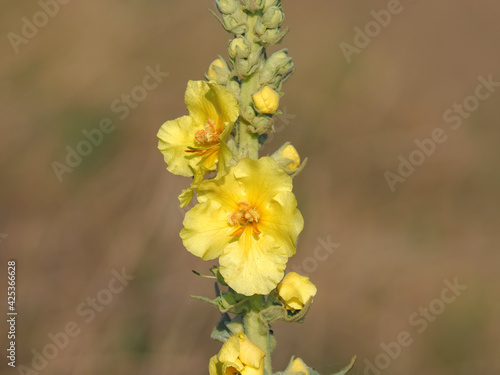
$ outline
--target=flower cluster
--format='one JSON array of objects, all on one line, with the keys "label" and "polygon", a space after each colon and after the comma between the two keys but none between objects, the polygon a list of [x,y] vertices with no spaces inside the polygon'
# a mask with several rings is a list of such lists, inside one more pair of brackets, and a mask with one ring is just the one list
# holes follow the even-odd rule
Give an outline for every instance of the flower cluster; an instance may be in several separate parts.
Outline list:
[{"label": "flower cluster", "polygon": [[[273,132],[273,115],[279,114],[280,92],[283,83],[293,70],[293,64],[285,48],[267,57],[266,48],[280,42],[288,31],[281,29],[284,16],[280,0],[216,0],[216,5],[221,14],[219,20],[224,28],[234,35],[228,46],[229,61],[220,56],[211,63],[205,75],[206,81],[189,81],[185,94],[185,103],[189,114],[163,123],[158,133],[158,146],[171,173],[192,178],[190,186],[179,194],[180,207],[186,207],[196,195],[197,203],[186,213],[180,235],[184,245],[188,251],[204,260],[218,259],[219,265],[211,270],[216,278],[216,299],[197,297],[220,309],[221,319],[211,336],[224,342],[219,354],[210,359],[209,370],[211,375],[272,375],[270,355],[276,343],[269,324],[277,321],[299,322],[303,320],[316,293],[316,287],[307,278],[292,272],[285,275],[286,262],[296,251],[298,236],[305,225],[293,191],[293,179],[305,165],[295,148],[288,141],[270,156],[259,157],[259,149],[269,132]],[[299,359],[292,360],[285,374],[316,374]],[[221,291],[219,286],[228,287],[226,291]]]}]

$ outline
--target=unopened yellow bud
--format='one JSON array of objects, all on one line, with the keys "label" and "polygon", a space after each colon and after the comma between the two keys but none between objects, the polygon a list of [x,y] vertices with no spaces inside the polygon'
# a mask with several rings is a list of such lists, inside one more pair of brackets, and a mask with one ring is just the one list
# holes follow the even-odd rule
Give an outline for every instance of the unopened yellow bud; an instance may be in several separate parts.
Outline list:
[{"label": "unopened yellow bud", "polygon": [[289,272],[278,285],[277,288],[278,294],[280,299],[288,310],[294,311],[303,309],[306,304],[312,297],[316,295],[317,289],[315,285],[311,282],[310,282],[308,277],[302,276],[294,272]]},{"label": "unopened yellow bud", "polygon": [[229,70],[227,64],[220,57],[211,63],[207,72],[206,76],[208,80],[212,80],[217,82],[220,84],[224,84],[228,80],[229,76]]},{"label": "unopened yellow bud", "polygon": [[231,40],[229,44],[229,54],[234,60],[236,57],[243,58],[247,58],[250,54],[251,50],[251,46],[249,42],[243,37],[239,36]]},{"label": "unopened yellow bud", "polygon": [[297,169],[300,165],[300,157],[298,153],[295,148],[291,145],[289,144],[282,150],[280,155],[284,158],[292,160],[289,164],[285,166],[285,169],[292,170],[293,170]]},{"label": "unopened yellow bud", "polygon": [[255,94],[254,94],[252,98],[256,108],[261,112],[267,114],[272,114],[276,112],[279,106],[279,102],[280,98],[279,94],[268,86],[265,87]]},{"label": "unopened yellow bud", "polygon": [[302,373],[304,375],[310,375],[310,373],[305,364],[300,358],[296,358],[292,363],[292,364],[288,370],[287,370],[286,374],[298,374]]}]

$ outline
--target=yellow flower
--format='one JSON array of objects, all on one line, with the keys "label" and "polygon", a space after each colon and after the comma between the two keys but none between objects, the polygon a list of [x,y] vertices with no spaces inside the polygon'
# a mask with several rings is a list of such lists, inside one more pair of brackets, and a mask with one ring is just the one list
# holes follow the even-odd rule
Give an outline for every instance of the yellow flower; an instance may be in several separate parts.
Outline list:
[{"label": "yellow flower", "polygon": [[209,375],[233,375],[237,374],[246,375],[263,375],[264,371],[263,364],[265,353],[246,337],[244,333],[240,332],[232,335],[222,347],[218,355],[213,356],[210,360],[209,367]]},{"label": "yellow flower", "polygon": [[310,282],[308,277],[302,276],[294,272],[289,272],[278,285],[277,289],[279,297],[287,309],[292,311],[301,310],[308,301],[311,298],[316,295],[317,289],[315,285],[311,282]]},{"label": "yellow flower", "polygon": [[278,108],[279,104],[280,97],[278,93],[274,90],[268,86],[266,86],[252,96],[256,108],[263,113],[268,114],[272,114],[276,112]]},{"label": "yellow flower", "polygon": [[309,371],[306,366],[304,362],[299,358],[296,358],[292,363],[289,369],[287,369],[286,374],[291,374],[296,375],[294,374],[310,375]]},{"label": "yellow flower", "polygon": [[292,179],[271,157],[263,157],[258,160],[242,159],[236,166],[227,168],[227,173],[218,179],[204,181],[199,186],[197,193],[199,203],[186,214],[180,235],[187,250],[205,260],[219,258],[220,272],[229,286],[237,292],[245,295],[266,294],[274,289],[283,276],[287,260],[295,253],[297,237],[303,227],[303,218],[296,206],[297,202],[292,191]]},{"label": "yellow flower", "polygon": [[185,101],[189,114],[163,124],[158,133],[159,142],[158,147],[163,154],[168,170],[175,174],[185,176],[193,176],[201,172],[215,170],[219,157],[220,143],[226,139],[239,115],[238,101],[230,91],[214,82],[196,81],[189,81],[187,87],[185,95]]}]

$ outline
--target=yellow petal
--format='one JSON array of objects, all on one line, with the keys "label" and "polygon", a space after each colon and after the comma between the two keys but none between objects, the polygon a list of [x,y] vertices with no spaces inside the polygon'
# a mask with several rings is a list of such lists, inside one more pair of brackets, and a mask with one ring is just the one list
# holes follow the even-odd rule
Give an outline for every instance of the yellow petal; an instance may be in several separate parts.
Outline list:
[{"label": "yellow petal", "polygon": [[193,118],[196,123],[204,125],[208,119],[215,120],[218,129],[221,133],[227,125],[234,123],[239,115],[239,108],[237,100],[234,96],[228,89],[213,82],[197,81],[189,81],[185,95],[185,102],[191,117]]},{"label": "yellow petal", "polygon": [[214,93],[215,104],[219,109],[219,113],[221,118],[223,122],[228,123],[234,123],[239,116],[239,105],[237,100],[233,93],[229,90],[223,86],[219,85],[214,82],[209,82],[208,84],[211,89]]},{"label": "yellow petal", "polygon": [[221,362],[235,362],[238,360],[240,353],[240,341],[239,333],[234,334],[225,342],[220,351],[218,357]]},{"label": "yellow petal", "polygon": [[204,181],[199,187],[198,192],[198,202],[204,202],[210,200],[219,202],[227,211],[229,213],[238,208],[238,202],[246,198],[246,192],[244,187],[241,183],[234,179],[233,175],[230,173],[227,174],[218,179]]},{"label": "yellow petal", "polygon": [[180,203],[180,207],[183,208],[185,207],[189,204],[193,197],[193,188],[189,188],[187,189],[183,189],[181,193],[178,197]]},{"label": "yellow petal", "polygon": [[195,125],[191,117],[187,116],[184,116],[173,120],[168,121],[162,125],[157,135],[159,140],[158,148],[164,156],[164,159],[167,164],[167,170],[175,174],[189,177],[194,175],[190,166],[190,162],[185,151],[188,146],[194,146],[194,132]]},{"label": "yellow petal", "polygon": [[240,344],[240,356],[239,354],[240,359],[245,366],[250,366],[254,368],[259,368],[263,359],[266,353],[253,343],[247,336],[242,333],[239,334]]},{"label": "yellow petal", "polygon": [[223,250],[232,238],[230,235],[235,229],[228,224],[227,213],[218,202],[211,200],[206,202],[198,204],[186,213],[183,223],[184,227],[180,233],[184,245],[189,252],[205,260],[213,259],[221,255]]},{"label": "yellow petal", "polygon": [[268,202],[278,193],[282,191],[292,191],[292,178],[285,173],[279,166],[273,158],[269,157],[263,157],[257,160],[247,159],[243,159],[234,167],[234,176],[244,186],[247,193],[247,199],[259,207],[264,202]]},{"label": "yellow petal", "polygon": [[212,375],[226,375],[222,373],[222,363],[218,360],[218,356],[216,355],[212,357],[211,358],[209,362],[209,374]]},{"label": "yellow petal", "polygon": [[272,201],[266,205],[264,209],[261,208],[261,219],[259,223],[260,230],[273,237],[275,241],[286,248],[288,256],[292,256],[295,252],[297,238],[304,226],[304,221],[300,212],[296,207],[297,203],[294,194],[286,190],[275,195]]},{"label": "yellow petal", "polygon": [[237,292],[244,295],[263,294],[267,294],[274,289],[283,276],[288,258],[287,250],[282,247],[276,245],[274,238],[262,234],[258,235],[253,234],[250,228],[247,228],[237,241],[229,243],[222,254],[219,259],[221,274],[226,282]]},{"label": "yellow petal", "polygon": [[241,375],[263,375],[264,373],[263,368],[263,364],[261,364],[259,368],[255,368],[248,366],[246,366],[241,372],[240,371]]}]

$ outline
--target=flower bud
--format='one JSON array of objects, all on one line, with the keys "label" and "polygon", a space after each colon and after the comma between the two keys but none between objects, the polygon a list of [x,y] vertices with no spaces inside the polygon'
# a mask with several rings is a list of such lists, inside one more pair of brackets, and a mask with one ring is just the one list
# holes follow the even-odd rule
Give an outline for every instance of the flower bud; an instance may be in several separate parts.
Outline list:
[{"label": "flower bud", "polygon": [[243,119],[249,123],[252,123],[255,117],[255,113],[254,109],[250,106],[245,106],[244,108],[240,110],[240,115]]},{"label": "flower bud", "polygon": [[276,6],[272,6],[265,11],[262,19],[262,23],[269,29],[275,29],[277,28],[283,23],[284,19],[284,14],[282,10],[278,7]]},{"label": "flower bud", "polygon": [[252,126],[248,130],[253,133],[255,133],[261,135],[269,132],[273,130],[273,121],[271,117],[264,115],[260,115],[262,116],[257,116],[252,122]]},{"label": "flower bud", "polygon": [[267,29],[265,25],[262,22],[260,17],[259,17],[256,22],[254,28],[254,33],[258,36],[260,36],[264,34]]},{"label": "flower bud", "polygon": [[263,4],[264,10],[265,12],[269,7],[274,6],[278,4],[278,0],[263,0]]},{"label": "flower bud", "polygon": [[268,86],[266,86],[252,96],[254,104],[257,110],[263,113],[267,114],[271,114],[275,113],[279,106],[279,102],[280,96],[277,92]]},{"label": "flower bud", "polygon": [[209,80],[217,81],[216,82],[221,85],[225,85],[229,79],[231,73],[226,63],[222,58],[218,58],[211,63],[208,70],[207,74],[204,76]]},{"label": "flower bud", "polygon": [[263,48],[261,47],[260,47],[255,50],[251,52],[247,59],[252,66],[259,65],[262,61],[261,57]]},{"label": "flower bud", "polygon": [[238,12],[236,12],[230,15],[223,15],[222,19],[222,23],[224,27],[227,31],[232,33],[236,35],[240,35],[245,33],[247,28],[246,23],[246,17]]},{"label": "flower bud", "polygon": [[251,13],[254,13],[262,9],[263,5],[263,0],[248,0],[244,2],[243,1],[242,7],[246,10]]},{"label": "flower bud", "polygon": [[239,1],[237,0],[216,0],[216,5],[219,11],[224,14],[232,14],[236,9],[238,5]]},{"label": "flower bud", "polygon": [[232,79],[227,83],[227,85],[226,87],[234,94],[236,98],[239,98],[241,89],[240,90],[240,85],[236,80]]},{"label": "flower bud", "polygon": [[300,166],[300,157],[298,153],[294,147],[288,142],[287,142],[279,148],[272,156],[284,170],[288,173],[292,173],[297,170]]},{"label": "flower bud", "polygon": [[284,375],[296,375],[294,374],[310,375],[310,373],[307,367],[303,361],[299,358],[295,358],[294,360],[286,371]]},{"label": "flower bud", "polygon": [[289,28],[282,30],[281,30],[277,28],[275,29],[269,29],[260,37],[260,41],[259,43],[265,47],[267,47],[280,43],[281,41],[289,31]]},{"label": "flower bud", "polygon": [[294,272],[289,272],[278,285],[277,288],[279,298],[283,303],[287,309],[293,312],[299,310],[303,309],[306,304],[317,292],[316,286],[311,282],[310,282],[308,277],[302,276]]},{"label": "flower bud", "polygon": [[245,78],[251,74],[255,69],[255,67],[252,67],[247,59],[241,59],[237,58],[234,63],[234,67],[236,72],[238,76]]},{"label": "flower bud", "polygon": [[249,41],[245,38],[241,36],[238,36],[230,41],[229,44],[229,55],[230,55],[232,59],[236,59],[236,57],[241,58],[247,58],[249,55],[251,51],[251,46]]},{"label": "flower bud", "polygon": [[272,54],[265,63],[263,68],[260,73],[260,85],[268,84],[273,81],[277,75],[283,76],[287,75],[292,71],[293,67],[292,59],[288,57],[286,49],[282,49]]}]

